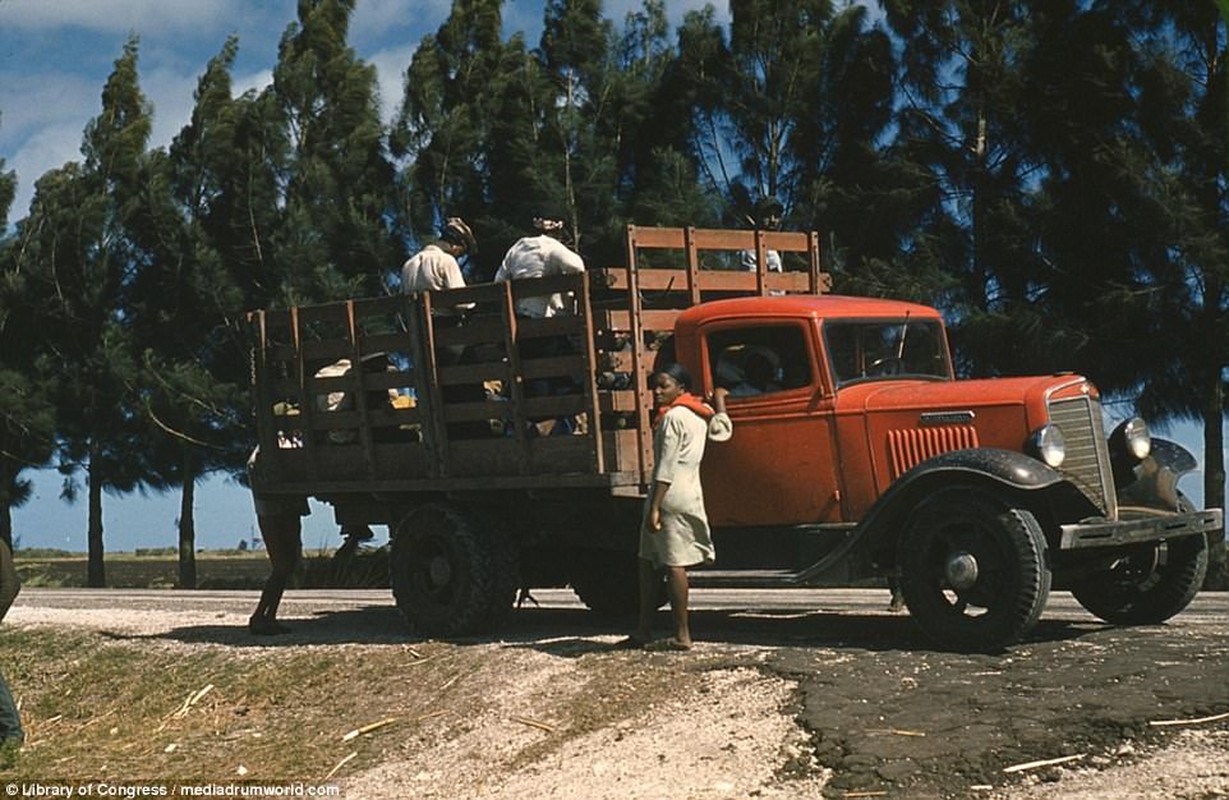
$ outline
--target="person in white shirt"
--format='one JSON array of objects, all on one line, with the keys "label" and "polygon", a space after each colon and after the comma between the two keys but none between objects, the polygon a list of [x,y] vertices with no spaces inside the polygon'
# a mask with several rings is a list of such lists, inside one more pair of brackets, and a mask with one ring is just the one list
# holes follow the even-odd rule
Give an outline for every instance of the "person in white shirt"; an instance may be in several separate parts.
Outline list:
[{"label": "person in white shirt", "polygon": [[[586,269],[583,259],[560,240],[565,226],[563,214],[550,209],[543,209],[533,216],[533,227],[539,234],[519,239],[510,247],[494,277],[495,282],[512,281],[581,273]],[[574,297],[555,294],[522,297],[517,300],[515,309],[518,316],[541,319],[574,313]],[[546,336],[523,340],[518,346],[521,360],[544,359],[573,353],[575,349],[567,336]],[[575,376],[556,375],[529,381],[525,387],[526,398],[575,393],[580,389]],[[532,434],[541,436],[570,434],[582,429],[578,417],[562,417],[557,419],[533,419]]]},{"label": "person in white shirt", "polygon": [[[543,211],[534,216],[533,225],[539,234],[519,239],[509,248],[494,278],[496,282],[581,273],[586,269],[583,259],[560,240],[564,225],[563,215],[556,212]],[[520,298],[515,308],[519,315],[540,319],[571,312],[567,302],[561,294]]]},{"label": "person in white shirt", "polygon": [[[474,257],[477,253],[477,243],[470,227],[459,217],[448,218],[442,229],[438,240],[429,244],[403,264],[401,275],[401,286],[404,293],[460,288],[466,284],[458,259],[465,256]],[[436,309],[441,314],[455,313],[455,309]]]}]

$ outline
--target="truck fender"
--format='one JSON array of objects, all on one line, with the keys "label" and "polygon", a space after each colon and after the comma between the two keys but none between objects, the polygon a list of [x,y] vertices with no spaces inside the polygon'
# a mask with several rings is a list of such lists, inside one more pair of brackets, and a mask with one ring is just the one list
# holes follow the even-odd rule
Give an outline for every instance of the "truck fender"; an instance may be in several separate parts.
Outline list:
[{"label": "truck fender", "polygon": [[993,448],[978,448],[947,452],[920,463],[902,475],[883,493],[860,523],[860,534],[874,563],[887,564],[895,560],[896,544],[911,512],[925,497],[941,486],[956,484],[984,487],[993,492],[1007,492],[1021,498],[1021,506],[1033,509],[1055,503],[1074,503],[1083,507],[1081,517],[1100,512],[1060,473],[1036,459],[1015,451]]},{"label": "truck fender", "polygon": [[1176,485],[1183,475],[1196,469],[1198,464],[1194,456],[1179,444],[1163,439],[1153,439],[1151,453],[1132,470],[1133,481],[1119,489],[1120,506],[1138,506],[1176,512],[1180,510],[1181,493]]}]

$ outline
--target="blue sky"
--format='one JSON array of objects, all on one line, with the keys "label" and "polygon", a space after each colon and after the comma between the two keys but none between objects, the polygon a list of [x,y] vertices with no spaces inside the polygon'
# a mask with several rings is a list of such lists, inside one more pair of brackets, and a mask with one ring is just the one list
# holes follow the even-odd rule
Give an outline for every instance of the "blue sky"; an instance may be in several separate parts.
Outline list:
[{"label": "blue sky", "polygon": [[[231,33],[239,36],[239,53],[231,76],[236,93],[269,85],[282,32],[296,19],[297,0],[0,0],[0,157],[19,177],[19,192],[8,219],[11,224],[26,215],[36,179],[49,170],[79,159],[84,126],[100,112],[102,88],[131,33],[138,36],[141,87],[153,109],[152,146],[166,146],[190,118],[197,79]],[[384,116],[391,119],[401,99],[403,74],[417,45],[448,18],[451,0],[358,0],[349,40],[357,55],[378,69]],[[86,550],[86,512],[84,497],[71,507],[59,499],[60,477],[53,472],[38,475],[35,498],[14,513],[14,528],[22,546]],[[104,533],[109,551],[174,545],[180,497],[177,492],[161,496],[104,497]],[[200,547],[230,547],[253,535],[255,522],[247,491],[220,478],[202,484],[194,511]],[[505,0],[503,15],[505,37],[522,30],[531,44],[536,44],[542,27],[543,0]],[[328,508],[317,505],[305,523],[306,547],[330,546],[338,541]],[[640,8],[640,0],[606,0],[605,15],[620,24],[628,12]],[[669,0],[670,21],[677,24],[688,10],[704,7],[704,0]],[[719,19],[726,13],[724,0],[715,1]]]},{"label": "blue sky", "polygon": [[[25,216],[37,177],[79,157],[84,125],[100,111],[100,92],[130,34],[140,37],[139,59],[141,86],[154,111],[153,146],[166,146],[190,117],[197,79],[231,33],[239,36],[239,53],[232,75],[236,93],[269,84],[279,39],[289,23],[296,20],[296,0],[0,0],[0,154],[7,170],[16,170],[20,183],[10,222]],[[351,47],[378,70],[385,117],[391,117],[400,101],[402,76],[419,42],[447,19],[451,0],[358,0],[350,37]],[[104,497],[104,528],[108,551],[172,545],[176,542],[179,493],[158,496]],[[71,506],[59,499],[60,477],[52,472],[38,475],[35,498],[12,515],[21,546],[85,550],[86,510],[83,500]],[[195,509],[198,543],[201,547],[230,547],[253,535],[255,521],[247,491],[218,477],[201,485]],[[520,30],[535,44],[542,28],[542,0],[506,0],[504,7],[504,36]],[[329,509],[317,505],[305,524],[304,544],[309,548],[334,545],[337,541]],[[640,6],[639,0],[606,0],[605,16],[618,22]],[[669,0],[670,21],[677,24],[686,11],[706,5],[702,0]],[[1200,454],[1199,432],[1191,426],[1180,426],[1171,436]],[[1200,499],[1200,478],[1191,475],[1182,482],[1186,492]],[[718,18],[726,18],[726,3],[717,0]]]}]

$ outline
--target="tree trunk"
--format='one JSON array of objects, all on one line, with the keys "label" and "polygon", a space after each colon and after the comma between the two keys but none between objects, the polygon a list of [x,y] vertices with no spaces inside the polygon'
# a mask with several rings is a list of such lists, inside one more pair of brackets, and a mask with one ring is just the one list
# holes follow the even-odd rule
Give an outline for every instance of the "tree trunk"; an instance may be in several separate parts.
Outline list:
[{"label": "tree trunk", "polygon": [[190,450],[185,447],[183,458],[183,482],[179,520],[179,566],[178,589],[195,589],[197,585],[197,575],[195,555],[194,503],[196,472],[195,460]]},{"label": "tree trunk", "polygon": [[[1204,504],[1206,508],[1224,508],[1225,487],[1224,438],[1223,424],[1224,388],[1218,372],[1214,377],[1207,393],[1207,400],[1204,407]],[[1226,543],[1223,529],[1208,533],[1209,549],[1209,567],[1204,589],[1229,589],[1229,566],[1227,562]]]},{"label": "tree trunk", "polygon": [[[9,501],[0,502],[0,538],[12,548],[12,537],[13,533],[11,511],[12,507]],[[13,461],[0,452],[0,487],[12,487],[16,484],[17,472],[11,472]],[[12,494],[7,496],[11,498]]]},{"label": "tree trunk", "polygon": [[91,588],[102,588],[106,586],[104,562],[104,551],[102,505],[102,478],[95,474],[95,459],[91,458],[88,474],[88,539],[87,586]]}]

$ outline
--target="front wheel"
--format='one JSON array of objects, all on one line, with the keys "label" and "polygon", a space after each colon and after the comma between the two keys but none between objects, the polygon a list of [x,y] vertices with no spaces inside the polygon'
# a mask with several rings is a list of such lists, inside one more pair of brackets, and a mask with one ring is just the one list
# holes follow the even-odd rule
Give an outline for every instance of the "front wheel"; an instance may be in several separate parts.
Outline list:
[{"label": "front wheel", "polygon": [[515,549],[494,523],[481,514],[460,510],[448,505],[432,503],[412,511],[398,526],[390,550],[390,583],[399,610],[417,632],[430,637],[453,637],[493,631],[502,623],[511,609],[518,582]]},{"label": "front wheel", "polygon": [[993,651],[1019,640],[1036,624],[1048,598],[1051,581],[1044,533],[1031,511],[1013,508],[993,495],[967,487],[953,487],[935,492],[912,513],[900,551],[901,591],[911,615],[927,635],[943,647],[966,651]]},{"label": "front wheel", "polygon": [[1205,535],[1194,535],[1164,542],[1137,546],[1105,570],[1095,573],[1071,588],[1073,596],[1089,612],[1110,623],[1122,625],[1160,624],[1180,612],[1193,600],[1203,583],[1208,565],[1207,541]]}]

